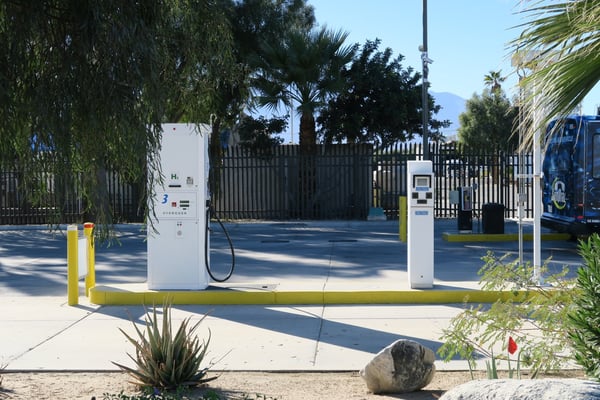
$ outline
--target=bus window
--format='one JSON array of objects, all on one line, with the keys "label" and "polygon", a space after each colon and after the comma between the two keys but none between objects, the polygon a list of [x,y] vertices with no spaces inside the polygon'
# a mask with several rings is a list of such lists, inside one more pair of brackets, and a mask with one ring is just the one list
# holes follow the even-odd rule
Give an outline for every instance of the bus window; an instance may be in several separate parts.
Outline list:
[{"label": "bus window", "polygon": [[593,146],[592,151],[593,163],[592,174],[593,178],[600,178],[600,134],[594,134],[593,137],[593,142],[592,140]]}]

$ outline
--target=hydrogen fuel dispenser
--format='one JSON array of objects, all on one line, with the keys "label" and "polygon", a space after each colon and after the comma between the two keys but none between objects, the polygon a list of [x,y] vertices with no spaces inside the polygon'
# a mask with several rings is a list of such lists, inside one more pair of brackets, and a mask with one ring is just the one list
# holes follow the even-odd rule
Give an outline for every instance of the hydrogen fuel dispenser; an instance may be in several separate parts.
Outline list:
[{"label": "hydrogen fuel dispenser", "polygon": [[408,257],[407,264],[409,282],[411,288],[433,288],[434,252],[434,182],[431,161],[407,161],[407,194],[408,198],[407,211],[407,253]]},{"label": "hydrogen fuel dispenser", "polygon": [[150,192],[149,201],[153,226],[148,228],[147,252],[148,256],[148,288],[154,290],[168,289],[181,290],[203,290],[209,285],[209,275],[206,264],[208,260],[207,250],[209,238],[206,227],[208,191],[208,141],[211,128],[207,125],[183,124],[162,124],[163,131],[161,147],[159,154],[163,177],[154,176],[154,186]]}]

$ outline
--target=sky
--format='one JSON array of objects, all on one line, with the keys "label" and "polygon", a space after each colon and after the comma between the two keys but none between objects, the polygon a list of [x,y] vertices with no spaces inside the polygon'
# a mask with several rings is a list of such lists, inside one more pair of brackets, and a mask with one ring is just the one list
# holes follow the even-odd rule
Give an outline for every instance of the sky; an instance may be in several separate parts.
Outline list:
[{"label": "sky", "polygon": [[[517,77],[511,65],[509,43],[520,35],[522,28],[517,26],[526,22],[526,16],[519,12],[524,8],[518,0],[427,0],[428,56],[434,61],[429,68],[429,78],[432,91],[453,93],[467,99],[484,89],[484,76],[491,71],[500,71],[508,78],[502,86],[510,97],[516,93]],[[364,44],[366,40],[381,39],[380,51],[389,46],[396,56],[402,54],[404,58],[403,67],[411,67],[421,72],[421,54],[419,47],[423,41],[423,0],[307,0],[315,9],[317,24],[336,30],[349,32],[348,43]],[[595,88],[596,102],[587,101],[591,108],[583,109],[585,113],[595,113],[595,106],[600,103],[600,88]]]},{"label": "sky", "polygon": [[[491,71],[501,71],[502,76],[507,76],[503,88],[511,99],[515,95],[518,78],[511,65],[509,43],[517,37],[522,29],[517,26],[526,21],[525,16],[519,13],[523,7],[518,0],[427,0],[428,54],[433,63],[429,67],[430,90],[434,92],[449,92],[468,100],[475,93],[481,93],[485,87],[483,77]],[[314,8],[317,23],[330,29],[348,31],[348,44],[357,43],[363,45],[366,40],[382,39],[378,50],[383,50],[387,47],[392,49],[394,57],[400,55],[405,56],[402,65],[404,69],[410,67],[421,73],[421,54],[419,47],[423,41],[423,0],[307,0]],[[596,86],[583,104],[583,114],[595,114],[600,101],[600,86]],[[296,121],[293,129],[297,131]]]}]

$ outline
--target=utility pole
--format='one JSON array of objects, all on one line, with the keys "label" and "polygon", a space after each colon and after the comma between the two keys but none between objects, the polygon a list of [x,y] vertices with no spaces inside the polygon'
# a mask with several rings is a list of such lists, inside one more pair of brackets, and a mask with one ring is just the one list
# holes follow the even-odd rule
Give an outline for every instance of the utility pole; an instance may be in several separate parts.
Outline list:
[{"label": "utility pole", "polygon": [[290,116],[291,133],[290,144],[294,144],[294,103],[293,99],[291,99],[290,112],[291,118]]},{"label": "utility pole", "polygon": [[429,120],[428,99],[428,64],[432,63],[432,60],[428,58],[427,17],[427,0],[423,0],[423,42],[419,49],[421,51],[422,65],[422,117],[423,133],[422,137],[423,147],[423,160],[429,160],[428,127]]}]

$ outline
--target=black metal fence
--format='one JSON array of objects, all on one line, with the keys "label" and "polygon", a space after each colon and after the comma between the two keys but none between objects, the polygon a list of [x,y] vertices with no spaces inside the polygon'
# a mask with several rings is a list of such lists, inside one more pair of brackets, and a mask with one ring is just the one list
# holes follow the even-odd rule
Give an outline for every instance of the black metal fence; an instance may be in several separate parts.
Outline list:
[{"label": "black metal fence", "polygon": [[[263,219],[278,220],[301,219],[366,219],[372,207],[381,207],[389,218],[398,218],[399,196],[406,194],[406,161],[422,158],[422,146],[413,144],[400,144],[383,152],[374,152],[370,145],[342,145],[320,146],[317,155],[301,155],[297,145],[278,146],[259,157],[238,147],[227,148],[224,155],[222,165],[210,172],[218,181],[218,190],[213,196],[213,210],[220,219]],[[466,186],[473,188],[473,210],[476,218],[486,203],[499,203],[505,206],[505,217],[516,217],[519,201],[523,203],[524,217],[532,217],[533,189],[531,185],[532,158],[529,154],[521,158],[513,151],[470,152],[457,146],[432,144],[429,151],[435,175],[435,215],[439,218],[454,218],[457,214],[457,205],[453,203],[452,192]],[[37,224],[82,222],[85,217],[85,206],[78,190],[78,177],[63,177],[58,175],[50,165],[45,167],[0,163],[0,224]],[[105,180],[114,222],[142,222],[144,217],[144,179],[131,183],[120,180],[117,174],[107,171]],[[25,179],[24,168],[35,168],[34,179]]]},{"label": "black metal fence", "polygon": [[[81,176],[77,174],[73,176],[65,176],[57,171],[56,165],[38,160],[32,160],[28,162],[17,162],[3,160],[0,164],[0,225],[80,223],[87,219],[85,201],[80,191],[81,183]],[[115,172],[107,171],[103,180],[108,194],[108,201],[114,222],[139,222],[143,221],[145,210],[140,206],[144,190],[143,186],[146,179],[141,179],[136,183],[123,182]]]},{"label": "black metal fence", "polygon": [[336,145],[319,147],[319,153],[315,155],[301,155],[297,145],[286,145],[275,147],[271,153],[258,157],[238,147],[232,147],[226,151],[220,171],[214,171],[219,178],[219,189],[213,200],[214,208],[219,218],[232,219],[365,219],[368,213],[372,196],[372,170],[373,154],[371,145]]},{"label": "black metal fence", "polygon": [[[472,204],[474,216],[479,217],[484,204],[503,204],[505,211],[505,217],[517,217],[519,201],[523,206],[523,217],[528,218],[533,217],[533,193],[531,185],[532,181],[533,160],[530,154],[519,154],[515,151],[495,150],[488,152],[470,151],[454,144],[431,144],[429,153],[435,176],[435,218],[453,218],[457,216],[458,207],[452,197],[452,193],[463,187],[471,187],[473,192]],[[406,164],[408,160],[422,159],[422,146],[417,144],[399,144],[393,148],[374,156],[374,205],[382,208],[388,217],[395,219],[398,215],[398,197],[406,195]]]}]

